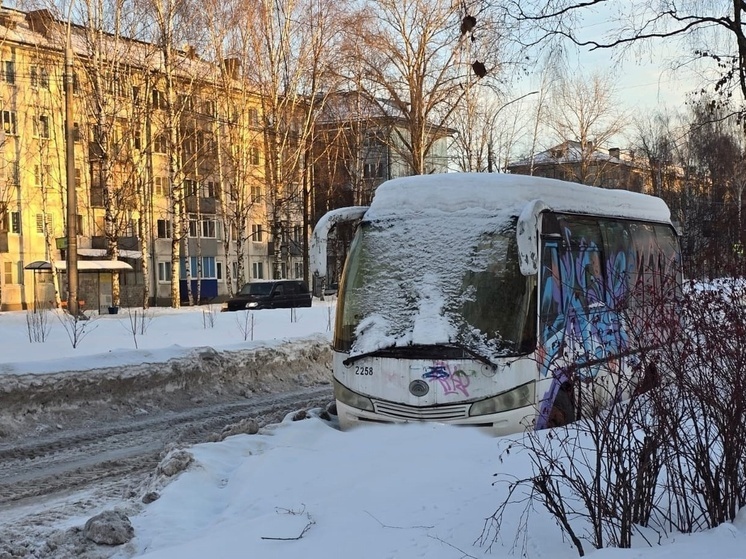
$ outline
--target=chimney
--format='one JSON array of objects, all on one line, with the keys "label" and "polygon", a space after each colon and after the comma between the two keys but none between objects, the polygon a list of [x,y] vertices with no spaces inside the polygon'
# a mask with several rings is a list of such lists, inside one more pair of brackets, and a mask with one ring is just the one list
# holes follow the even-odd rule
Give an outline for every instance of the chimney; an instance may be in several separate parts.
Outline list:
[{"label": "chimney", "polygon": [[39,33],[45,36],[47,35],[50,28],[55,21],[50,11],[46,9],[41,9],[39,10],[31,11],[26,14],[26,19],[32,31]]},{"label": "chimney", "polygon": [[184,52],[186,57],[190,60],[194,60],[196,57],[196,48],[192,45],[186,44],[184,47]]},{"label": "chimney", "polygon": [[609,151],[609,156],[613,158],[620,159],[620,148],[610,148]]},{"label": "chimney", "polygon": [[223,60],[224,67],[228,76],[235,79],[239,77],[241,65],[240,60],[235,57],[227,58]]},{"label": "chimney", "polygon": [[16,20],[11,13],[0,13],[0,25],[10,30],[15,30],[17,25],[17,21]]}]

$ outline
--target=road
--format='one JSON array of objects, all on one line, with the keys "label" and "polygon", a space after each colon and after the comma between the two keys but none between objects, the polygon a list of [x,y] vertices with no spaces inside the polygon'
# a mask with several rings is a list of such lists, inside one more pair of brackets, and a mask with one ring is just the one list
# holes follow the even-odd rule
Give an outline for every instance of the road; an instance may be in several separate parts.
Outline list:
[{"label": "road", "polygon": [[0,559],[105,559],[117,552],[115,548],[95,545],[82,536],[80,528],[92,516],[115,507],[132,516],[142,510],[144,495],[159,491],[171,479],[157,473],[157,466],[169,451],[202,442],[220,440],[227,425],[240,432],[248,431],[247,425],[277,423],[294,410],[323,407],[333,400],[330,373],[331,352],[326,338],[308,338],[260,348],[219,352],[208,347],[191,349],[167,362],[142,362],[130,366],[21,375],[0,375]]},{"label": "road", "polygon": [[50,496],[101,481],[109,481],[151,470],[158,462],[163,451],[170,445],[187,445],[206,441],[208,436],[220,431],[226,426],[247,418],[257,418],[260,425],[281,419],[285,414],[301,408],[325,406],[332,398],[330,386],[255,397],[236,402],[195,408],[179,412],[166,412],[162,414],[103,424],[96,428],[48,435],[19,444],[0,445],[0,508],[25,499]]}]

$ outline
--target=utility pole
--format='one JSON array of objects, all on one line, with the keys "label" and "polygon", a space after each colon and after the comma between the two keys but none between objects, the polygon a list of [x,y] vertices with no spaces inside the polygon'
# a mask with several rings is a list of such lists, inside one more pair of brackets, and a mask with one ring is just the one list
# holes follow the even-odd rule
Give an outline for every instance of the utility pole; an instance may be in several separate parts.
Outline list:
[{"label": "utility pole", "polygon": [[75,178],[74,138],[73,91],[73,55],[71,43],[71,30],[68,23],[65,57],[65,111],[66,115],[65,126],[66,157],[67,233],[66,266],[67,270],[67,285],[68,289],[67,304],[68,312],[73,316],[77,317],[79,313],[78,297],[77,210],[77,204]]}]

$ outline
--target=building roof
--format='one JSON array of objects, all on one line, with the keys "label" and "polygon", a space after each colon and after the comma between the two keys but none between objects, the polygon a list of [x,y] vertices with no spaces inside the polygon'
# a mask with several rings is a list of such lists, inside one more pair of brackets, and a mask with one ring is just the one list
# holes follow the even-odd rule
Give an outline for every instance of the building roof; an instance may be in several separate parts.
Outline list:
[{"label": "building roof", "polygon": [[558,165],[578,163],[585,159],[600,162],[616,164],[624,164],[637,166],[634,158],[628,152],[624,154],[621,150],[613,148],[607,151],[603,151],[597,147],[593,147],[591,152],[584,157],[580,142],[574,141],[567,141],[538,153],[531,158],[525,158],[511,163],[508,167],[513,167],[526,166],[531,164],[533,159],[533,165]]}]

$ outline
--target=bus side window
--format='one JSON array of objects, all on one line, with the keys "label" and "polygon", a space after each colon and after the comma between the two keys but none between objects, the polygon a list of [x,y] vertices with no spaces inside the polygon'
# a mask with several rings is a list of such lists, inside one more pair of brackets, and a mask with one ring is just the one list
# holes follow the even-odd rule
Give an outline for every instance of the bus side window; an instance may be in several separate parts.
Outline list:
[{"label": "bus side window", "polygon": [[674,233],[670,227],[659,225],[655,225],[655,230],[657,242],[659,250],[659,270],[662,295],[665,300],[669,300],[676,292],[681,283],[681,268],[678,256],[678,243]]},{"label": "bus side window", "polygon": [[659,291],[660,281],[658,270],[658,255],[659,249],[653,226],[648,223],[630,223],[630,229],[636,264],[636,272],[633,285],[630,286],[632,299],[635,305],[644,306],[654,304],[656,295]]},{"label": "bus side window", "polygon": [[571,216],[563,216],[560,220],[565,242],[561,256],[562,262],[567,262],[569,267],[567,277],[562,278],[567,288],[571,290],[574,298],[571,304],[579,304],[586,313],[606,302],[604,279],[604,270],[602,249],[603,245],[599,225],[596,219]]},{"label": "bus side window", "polygon": [[626,222],[608,219],[600,220],[604,249],[607,261],[606,271],[607,305],[612,309],[619,310],[627,307],[631,303],[630,292],[635,283],[630,279],[636,277],[635,253],[632,247],[631,236]]},{"label": "bus side window", "polygon": [[540,314],[541,342],[545,343],[555,334],[564,328],[563,288],[559,260],[558,241],[548,241],[544,244],[542,255],[540,302]]}]

